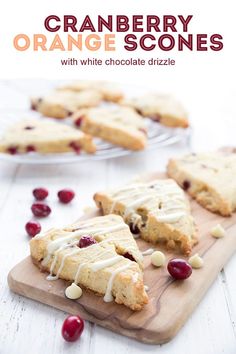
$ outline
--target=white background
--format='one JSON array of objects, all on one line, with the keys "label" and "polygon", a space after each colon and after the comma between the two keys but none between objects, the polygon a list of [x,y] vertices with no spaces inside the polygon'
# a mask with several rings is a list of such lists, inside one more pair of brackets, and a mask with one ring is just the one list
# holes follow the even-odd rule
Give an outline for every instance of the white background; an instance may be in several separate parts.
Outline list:
[{"label": "white background", "polygon": [[[8,1],[1,6],[0,19],[0,78],[5,79],[28,78],[74,78],[107,79],[117,81],[124,84],[142,85],[148,88],[171,93],[180,98],[188,110],[194,131],[192,146],[195,150],[211,149],[225,145],[235,143],[235,60],[234,1],[162,1],[121,0],[117,2],[107,1],[43,1],[37,2],[22,0],[24,1]],[[72,166],[44,166],[35,168],[24,166],[17,166],[1,162],[0,167],[0,222],[2,233],[1,259],[0,340],[0,353],[67,353],[137,353],[150,352],[174,354],[206,354],[235,353],[235,327],[236,295],[235,278],[236,258],[231,260],[196,311],[180,333],[171,343],[163,346],[146,346],[117,335],[93,325],[87,324],[85,332],[81,341],[70,346],[63,342],[60,335],[60,326],[66,314],[11,294],[6,286],[6,274],[14,264],[28,254],[27,240],[22,227],[29,217],[28,207],[31,202],[30,192],[33,187],[43,184],[48,186],[55,193],[61,187],[70,186],[76,189],[78,197],[74,204],[68,208],[60,209],[56,202],[52,202],[55,212],[53,216],[42,223],[45,228],[63,220],[63,224],[71,221],[81,214],[84,206],[90,204],[92,194],[98,189],[125,181],[144,170],[163,169],[169,157],[184,152],[179,146],[140,157],[128,157],[112,161]],[[94,15],[119,14],[155,14],[194,15],[190,28],[193,33],[221,33],[224,37],[224,50],[220,52],[204,52],[164,53],[157,51],[146,53],[140,50],[132,54],[120,49],[118,53],[107,54],[117,57],[173,57],[176,61],[176,67],[94,67],[60,67],[60,57],[68,58],[68,53],[46,52],[17,52],[13,47],[12,40],[17,33],[46,33],[43,28],[43,20],[50,14],[72,14],[82,19],[86,14]],[[5,81],[0,85],[0,120],[5,111],[16,110],[23,96],[12,84]],[[85,51],[72,55],[86,58],[90,54]],[[104,57],[104,53],[100,51],[90,56]]]}]

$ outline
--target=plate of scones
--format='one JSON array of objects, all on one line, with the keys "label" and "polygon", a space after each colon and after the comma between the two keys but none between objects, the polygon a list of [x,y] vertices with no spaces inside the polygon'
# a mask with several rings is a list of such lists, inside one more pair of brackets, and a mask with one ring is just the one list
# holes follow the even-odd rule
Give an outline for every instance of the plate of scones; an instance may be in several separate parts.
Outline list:
[{"label": "plate of scones", "polygon": [[[14,267],[8,275],[8,283],[11,290],[17,293],[74,315],[80,314],[83,318],[113,331],[146,343],[158,344],[167,342],[174,337],[190,316],[226,263],[236,250],[236,181],[232,177],[236,171],[236,156],[235,149],[225,149],[220,151],[191,154],[169,160],[165,172],[148,173],[122,185],[103,190],[97,190],[93,196],[94,206],[79,219],[73,223],[59,228],[55,225],[49,230],[38,230],[30,240],[30,255]],[[43,210],[38,209],[37,214],[42,216]]]},{"label": "plate of scones", "polygon": [[142,90],[141,94],[133,96],[125,93],[119,84],[106,81],[98,81],[81,80],[58,84],[50,91],[41,95],[35,95],[28,98],[30,110],[25,113],[6,116],[2,121],[0,132],[0,158],[18,163],[38,164],[65,163],[88,160],[98,160],[112,158],[159,148],[188,140],[190,133],[190,126],[187,112],[180,102],[170,95],[152,92],[148,93]]}]

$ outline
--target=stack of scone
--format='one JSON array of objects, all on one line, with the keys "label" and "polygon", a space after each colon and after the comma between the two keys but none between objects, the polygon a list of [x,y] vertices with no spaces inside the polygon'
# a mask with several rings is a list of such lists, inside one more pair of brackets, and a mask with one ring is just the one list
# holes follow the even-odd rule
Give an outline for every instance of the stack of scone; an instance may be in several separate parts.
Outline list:
[{"label": "stack of scone", "polygon": [[[35,124],[32,120],[29,124],[32,129],[23,128],[28,124],[23,121],[9,129],[0,140],[0,152],[13,154],[33,152],[46,153],[56,153],[72,151],[78,153],[82,150],[89,153],[96,153],[96,146],[92,141],[92,137],[97,137],[114,144],[133,151],[144,150],[147,144],[147,118],[169,127],[176,127],[187,128],[189,124],[187,115],[181,104],[171,96],[153,93],[130,99],[126,98],[122,90],[114,83],[102,81],[76,81],[70,84],[56,88],[53,92],[41,97],[32,97],[31,102],[31,109],[40,113],[44,116],[60,120],[60,122],[54,121],[52,126],[47,119],[39,119]],[[60,123],[67,117],[71,125],[66,128],[66,124]],[[55,128],[56,135],[51,134]],[[90,146],[87,145],[90,140]]]}]

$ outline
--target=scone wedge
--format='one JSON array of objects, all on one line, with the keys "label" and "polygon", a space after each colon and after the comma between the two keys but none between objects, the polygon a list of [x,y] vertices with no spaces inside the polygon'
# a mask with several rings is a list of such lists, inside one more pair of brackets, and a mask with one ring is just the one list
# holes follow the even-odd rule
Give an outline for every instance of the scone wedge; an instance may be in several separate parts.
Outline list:
[{"label": "scone wedge", "polygon": [[160,94],[154,93],[150,93],[139,97],[128,99],[124,99],[120,104],[131,107],[137,111],[141,116],[148,117],[155,121],[159,122],[159,123],[169,127],[179,127],[186,128],[189,126],[188,117],[186,112],[181,103],[179,103],[176,99],[169,95]]},{"label": "scone wedge", "polygon": [[54,91],[45,96],[39,97],[33,97],[31,100],[31,109],[35,110],[45,116],[50,117],[61,119],[65,118],[72,115],[76,111],[79,109],[84,108],[97,106],[102,100],[102,95],[98,91],[92,90],[87,90],[79,92],[75,92],[67,90],[63,91]]},{"label": "scone wedge", "polygon": [[187,155],[181,158],[171,159],[168,164],[167,169],[169,176],[176,180],[178,184],[192,196],[200,204],[207,209],[213,212],[219,213],[223,216],[230,216],[236,209],[236,181],[235,177],[236,171],[236,154],[230,152],[222,152],[212,152]]},{"label": "scone wedge", "polygon": [[139,234],[143,239],[154,243],[161,242],[166,243],[168,248],[180,249],[186,255],[190,254],[193,246],[197,242],[196,233],[196,229],[194,221],[190,213],[190,205],[183,192],[176,182],[170,179],[164,180],[156,180],[146,183],[139,183],[129,184],[121,188],[103,192],[95,193],[94,199],[98,208],[102,210],[103,214],[109,214],[114,213],[122,216],[124,220],[130,227],[131,232],[135,234]]},{"label": "scone wedge", "polygon": [[[119,304],[123,304],[134,310],[141,310],[148,301],[148,298],[144,288],[142,268],[142,256],[128,227],[120,216],[114,215],[97,217],[84,221],[80,221],[62,229],[52,229],[43,234],[39,234],[30,241],[30,249],[33,262],[42,270],[50,273],[47,279],[52,280],[60,278],[66,280],[76,283],[83,287],[93,291],[95,294],[104,296],[104,301],[109,302],[113,300]],[[83,236],[89,236],[93,241],[82,246],[79,242]]]},{"label": "scone wedge", "polygon": [[132,150],[142,150],[146,147],[147,141],[147,135],[145,123],[140,115],[136,113],[133,109],[124,107],[99,107],[80,111],[74,114],[72,118],[76,126],[80,128],[84,132],[93,136],[101,138],[116,145]]},{"label": "scone wedge", "polygon": [[32,152],[36,152],[44,154],[51,153],[58,153],[74,151],[78,153],[82,150],[88,153],[93,153],[97,150],[91,136],[83,133],[72,127],[49,120],[28,119],[24,119],[9,127],[0,139],[0,152],[12,154],[19,154]]},{"label": "scone wedge", "polygon": [[105,81],[80,80],[76,80],[76,81],[63,85],[58,88],[60,90],[70,90],[76,92],[80,92],[86,90],[93,90],[98,91],[98,93],[102,95],[103,100],[108,101],[115,102],[119,102],[123,97],[123,93],[122,91],[116,83]]}]

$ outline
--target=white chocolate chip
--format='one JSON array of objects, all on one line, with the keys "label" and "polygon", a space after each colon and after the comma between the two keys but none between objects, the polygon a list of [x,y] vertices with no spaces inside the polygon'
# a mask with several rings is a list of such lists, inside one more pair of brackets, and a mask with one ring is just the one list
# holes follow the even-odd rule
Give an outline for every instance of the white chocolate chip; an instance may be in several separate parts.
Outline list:
[{"label": "white chocolate chip", "polygon": [[204,263],[203,259],[197,254],[194,255],[189,258],[189,263],[193,268],[198,269],[203,267]]},{"label": "white chocolate chip", "polygon": [[222,226],[221,224],[217,224],[217,225],[213,227],[210,231],[211,235],[216,238],[220,238],[224,236],[225,234],[225,230]]},{"label": "white chocolate chip", "polygon": [[94,207],[90,206],[86,206],[83,208],[83,212],[85,213],[89,213],[93,211],[94,209]]},{"label": "white chocolate chip", "polygon": [[82,290],[79,286],[74,283],[71,284],[71,285],[66,288],[65,293],[66,297],[73,300],[78,299],[82,296]]},{"label": "white chocolate chip", "polygon": [[163,266],[165,262],[166,258],[164,254],[160,251],[156,251],[152,253],[151,258],[151,262],[154,266],[159,267]]}]

